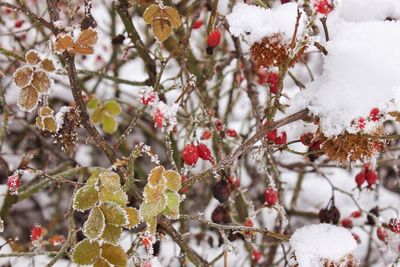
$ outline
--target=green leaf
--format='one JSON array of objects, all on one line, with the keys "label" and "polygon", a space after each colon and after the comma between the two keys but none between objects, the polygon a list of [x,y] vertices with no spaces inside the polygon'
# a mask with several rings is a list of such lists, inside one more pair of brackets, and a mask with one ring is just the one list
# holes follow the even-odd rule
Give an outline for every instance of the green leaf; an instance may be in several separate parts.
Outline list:
[{"label": "green leaf", "polygon": [[95,267],[111,267],[111,265],[105,260],[101,258],[99,258],[101,259],[92,266]]},{"label": "green leaf", "polygon": [[93,123],[98,123],[102,122],[105,116],[105,115],[102,109],[100,108],[96,108],[98,109],[95,109],[93,113],[91,118],[92,118]]},{"label": "green leaf", "polygon": [[168,191],[167,193],[166,191],[167,205],[167,206],[164,212],[165,215],[172,218],[173,219],[177,219],[179,216],[179,210],[180,202],[181,202],[179,194],[173,191]]},{"label": "green leaf", "polygon": [[86,105],[88,109],[96,109],[98,107],[99,103],[97,99],[95,98],[91,98],[87,103]]},{"label": "green leaf", "polygon": [[117,129],[118,124],[115,118],[111,116],[107,115],[106,114],[103,118],[102,123],[102,127],[104,132],[110,134],[114,133]]},{"label": "green leaf", "polygon": [[121,108],[118,102],[114,101],[116,100],[113,100],[105,102],[104,107],[105,111],[110,115],[115,116],[119,115],[121,112]]},{"label": "green leaf", "polygon": [[122,207],[117,204],[113,202],[104,202],[99,206],[102,211],[105,217],[106,223],[118,226],[126,225],[128,222],[128,217],[126,212]]},{"label": "green leaf", "polygon": [[157,217],[153,217],[146,220],[147,230],[148,231],[152,234],[155,234],[156,233],[157,225],[157,221],[158,223]]},{"label": "green leaf", "polygon": [[129,228],[133,228],[137,226],[140,222],[140,216],[139,212],[136,208],[128,207],[124,209],[126,210],[128,216],[128,220],[129,222],[123,227]]},{"label": "green leaf", "polygon": [[120,239],[122,232],[122,227],[110,225],[106,225],[102,236],[102,240],[108,243],[115,244],[113,245],[117,245]]},{"label": "green leaf", "polygon": [[120,189],[116,191],[110,191],[105,188],[102,188],[99,193],[99,198],[101,202],[114,202],[122,206],[126,206],[126,205],[128,202],[128,197],[126,193],[121,189]]},{"label": "green leaf", "polygon": [[103,233],[103,232],[105,228],[105,218],[102,212],[99,208],[96,207],[91,210],[88,217],[87,221],[84,223],[83,228],[83,234],[91,241],[99,239]]},{"label": "green leaf", "polygon": [[116,246],[106,243],[105,242],[102,246],[102,251],[101,256],[111,264],[117,266],[127,266],[127,262],[128,260],[127,256],[125,252],[122,248],[121,246]]},{"label": "green leaf", "polygon": [[163,175],[166,179],[166,187],[171,190],[177,192],[181,189],[182,184],[181,181],[181,177],[178,172],[177,172],[173,170],[168,170],[163,173]]},{"label": "green leaf", "polygon": [[88,179],[86,183],[88,185],[96,186],[96,185],[99,180],[99,175],[106,170],[102,168],[96,168],[92,173],[90,177]]},{"label": "green leaf", "polygon": [[99,260],[100,254],[100,249],[98,241],[90,242],[89,239],[85,239],[81,241],[76,245],[72,254],[72,259],[74,263],[85,265],[90,265],[95,263]]},{"label": "green leaf", "polygon": [[165,195],[161,195],[163,196],[156,202],[149,202],[147,203],[143,202],[140,207],[139,212],[142,217],[146,220],[150,218],[154,217],[161,213],[166,207],[167,203]]},{"label": "green leaf", "polygon": [[96,186],[86,185],[77,190],[73,199],[73,209],[79,211],[84,211],[93,207],[94,207],[98,200],[98,193],[95,188],[95,187]]},{"label": "green leaf", "polygon": [[112,171],[107,171],[109,170],[102,172],[99,176],[100,181],[101,183],[101,187],[106,189],[110,191],[115,191],[121,189],[121,187],[120,178],[118,174]]},{"label": "green leaf", "polygon": [[145,187],[143,192],[144,200],[146,203],[151,202],[156,202],[160,200],[164,194],[165,190],[165,185],[161,184],[155,187],[151,187],[147,184]]}]

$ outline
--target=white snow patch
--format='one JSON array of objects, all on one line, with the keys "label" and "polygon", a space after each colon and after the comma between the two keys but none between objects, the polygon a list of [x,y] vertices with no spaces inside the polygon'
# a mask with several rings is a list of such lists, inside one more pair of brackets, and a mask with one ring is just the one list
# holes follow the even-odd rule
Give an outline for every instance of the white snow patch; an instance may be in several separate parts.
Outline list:
[{"label": "white snow patch", "polygon": [[345,228],[327,224],[316,224],[312,225],[308,225],[301,228],[297,229],[290,239],[290,243],[295,252],[296,257],[300,267],[312,267],[321,266],[321,259],[325,259],[331,261],[338,261],[356,249],[357,244],[351,233]]},{"label": "white snow patch", "polygon": [[340,17],[347,21],[352,22],[368,21],[379,20],[384,20],[388,17],[396,18],[400,18],[400,1],[396,0],[342,0],[341,3]]}]

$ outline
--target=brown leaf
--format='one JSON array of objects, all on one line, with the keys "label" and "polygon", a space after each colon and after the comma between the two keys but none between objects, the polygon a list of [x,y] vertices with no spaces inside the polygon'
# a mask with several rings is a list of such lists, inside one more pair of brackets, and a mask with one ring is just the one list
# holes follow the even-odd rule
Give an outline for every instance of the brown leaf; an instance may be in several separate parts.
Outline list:
[{"label": "brown leaf", "polygon": [[52,60],[48,59],[44,59],[40,64],[42,69],[48,72],[54,72],[55,70],[56,69],[54,64]]},{"label": "brown leaf", "polygon": [[27,86],[21,90],[17,103],[18,107],[23,111],[30,112],[37,106],[38,102],[38,91],[32,86]]},{"label": "brown leaf", "polygon": [[174,8],[168,6],[162,11],[165,13],[169,20],[173,28],[176,28],[180,26],[181,24],[181,19],[179,14],[177,10]]},{"label": "brown leaf", "polygon": [[159,5],[158,4],[154,4],[150,6],[144,11],[143,18],[146,24],[152,24],[155,18],[160,16],[161,12],[161,9]]},{"label": "brown leaf", "polygon": [[96,43],[98,38],[97,33],[94,29],[90,28],[87,28],[81,32],[73,48],[74,52],[80,54],[93,54],[94,52],[93,47]]},{"label": "brown leaf", "polygon": [[156,38],[159,42],[163,42],[164,41],[170,36],[172,32],[172,28],[171,23],[168,19],[160,17],[158,17],[154,19],[152,23],[152,27],[153,33]]},{"label": "brown leaf", "polygon": [[36,71],[33,76],[32,85],[33,86],[40,92],[44,94],[48,94],[50,90],[51,85],[51,81],[46,72],[42,71]]},{"label": "brown leaf", "polygon": [[58,35],[56,39],[55,50],[57,53],[61,53],[65,51],[67,51],[73,49],[74,43],[74,42],[71,36],[66,34],[60,34],[62,35]]},{"label": "brown leaf", "polygon": [[40,60],[40,58],[38,52],[34,50],[29,50],[25,55],[25,59],[27,63],[32,64],[37,64]]},{"label": "brown leaf", "polygon": [[23,88],[29,86],[32,81],[34,71],[32,67],[28,66],[23,66],[16,70],[13,77],[14,83],[19,87]]}]

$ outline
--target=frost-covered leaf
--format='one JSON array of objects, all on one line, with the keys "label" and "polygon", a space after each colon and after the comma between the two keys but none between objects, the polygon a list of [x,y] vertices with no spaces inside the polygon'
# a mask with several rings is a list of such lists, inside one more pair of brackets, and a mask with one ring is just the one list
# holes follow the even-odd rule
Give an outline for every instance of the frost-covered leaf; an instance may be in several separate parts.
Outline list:
[{"label": "frost-covered leaf", "polygon": [[25,59],[28,64],[36,64],[40,61],[40,57],[38,52],[35,50],[29,50],[25,55]]},{"label": "frost-covered leaf", "polygon": [[107,188],[102,188],[99,193],[99,198],[101,202],[108,202],[106,201],[114,202],[122,206],[124,206],[126,205],[128,201],[128,197],[126,193],[121,189],[119,189],[116,191],[112,191],[105,189]]},{"label": "frost-covered leaf", "polygon": [[36,71],[33,75],[33,77],[31,85],[35,87],[39,92],[43,94],[47,94],[49,93],[52,82],[48,76],[46,72],[42,71]]},{"label": "frost-covered leaf", "polygon": [[99,258],[101,259],[92,266],[95,267],[111,267],[111,265],[105,260],[101,258]]},{"label": "frost-covered leaf", "polygon": [[147,230],[148,231],[152,234],[155,234],[157,228],[157,224],[158,222],[157,217],[151,217],[146,220]]},{"label": "frost-covered leaf", "polygon": [[27,87],[21,89],[21,91],[19,95],[17,104],[19,108],[23,111],[31,112],[37,105],[39,101],[39,96],[38,92],[35,88],[31,86],[27,86]]},{"label": "frost-covered leaf", "polygon": [[104,202],[99,206],[102,211],[105,217],[106,223],[109,224],[120,226],[127,224],[128,220],[128,217],[126,212],[124,208],[113,202]]},{"label": "frost-covered leaf", "polygon": [[175,8],[167,6],[166,6],[163,11],[167,16],[168,18],[171,23],[172,27],[175,28],[179,27],[181,24],[181,20],[180,16],[178,12]]},{"label": "frost-covered leaf", "polygon": [[167,203],[166,198],[167,197],[163,194],[161,198],[156,202],[151,202],[147,203],[143,202],[140,207],[139,211],[141,216],[146,220],[149,218],[154,217],[161,213],[166,207]]},{"label": "frost-covered leaf", "polygon": [[113,116],[105,115],[104,116],[102,120],[102,128],[104,132],[110,134],[114,133],[117,129],[118,124],[116,120]]},{"label": "frost-covered leaf", "polygon": [[137,226],[140,222],[140,216],[139,212],[136,208],[128,207],[124,209],[127,213],[128,217],[128,223],[123,227],[129,228],[133,228]]},{"label": "frost-covered leaf", "polygon": [[33,77],[33,75],[34,71],[32,67],[28,66],[23,66],[16,70],[13,77],[14,82],[17,86],[22,88],[26,87],[31,84]]},{"label": "frost-covered leaf", "polygon": [[118,226],[111,225],[107,224],[101,237],[102,240],[108,243],[110,243],[116,245],[117,245],[120,239],[122,232],[122,227]]},{"label": "frost-covered leaf", "polygon": [[98,198],[98,193],[95,188],[95,186],[87,185],[86,185],[77,190],[73,199],[73,207],[75,210],[82,211],[92,208],[96,204],[99,199]]},{"label": "frost-covered leaf", "polygon": [[41,116],[51,116],[55,113],[54,112],[51,108],[47,106],[45,106],[41,107],[38,111],[38,115]]},{"label": "frost-covered leaf", "polygon": [[125,252],[121,246],[115,246],[111,244],[105,243],[102,246],[102,250],[101,257],[105,259],[110,263],[116,266],[126,266],[128,260],[127,256]]},{"label": "frost-covered leaf", "polygon": [[55,133],[57,130],[57,123],[54,117],[53,116],[45,117],[44,118],[39,116],[39,117],[36,118],[36,124],[39,129],[43,131],[47,130],[48,131],[52,133]]},{"label": "frost-covered leaf", "polygon": [[119,115],[121,112],[121,108],[118,102],[114,100],[111,100],[104,103],[104,108],[106,112],[110,115],[115,116]]},{"label": "frost-covered leaf", "polygon": [[162,175],[164,171],[165,170],[163,166],[159,165],[161,166],[154,167],[151,171],[149,175],[147,180],[150,187],[155,187],[161,184],[165,184],[165,178],[162,177]]},{"label": "frost-covered leaf", "polygon": [[163,175],[166,179],[166,187],[171,190],[177,192],[180,190],[182,185],[181,181],[181,177],[179,173],[173,170],[168,170],[163,173]]},{"label": "frost-covered leaf", "polygon": [[152,30],[154,35],[159,42],[163,42],[164,41],[170,36],[172,32],[172,28],[171,23],[168,19],[162,17],[158,17],[154,19],[152,23]]},{"label": "frost-covered leaf", "polygon": [[100,254],[100,247],[98,242],[97,241],[91,242],[87,239],[85,239],[81,241],[76,245],[72,254],[72,259],[75,263],[85,265],[90,265],[95,263],[99,260]]},{"label": "frost-covered leaf", "polygon": [[167,205],[167,206],[165,210],[164,209],[164,214],[172,218],[173,219],[177,219],[179,216],[179,212],[180,202],[181,202],[179,194],[173,191],[168,191],[167,193],[166,191]]},{"label": "frost-covered leaf", "polygon": [[163,197],[165,189],[165,185],[161,184],[153,188],[148,185],[145,186],[143,195],[144,197],[144,202],[156,202]]},{"label": "frost-covered leaf", "polygon": [[48,59],[42,59],[44,60],[40,62],[40,65],[42,69],[48,72],[53,72],[57,69],[56,68],[52,60]]},{"label": "frost-covered leaf", "polygon": [[143,14],[143,18],[146,24],[151,24],[156,17],[160,16],[161,12],[160,6],[157,4],[153,4],[146,9]]},{"label": "frost-covered leaf", "polygon": [[120,178],[118,174],[112,171],[107,171],[109,170],[102,172],[99,176],[101,187],[106,189],[110,191],[116,191],[120,189],[121,189],[121,187]]},{"label": "frost-covered leaf", "polygon": [[74,44],[74,42],[71,36],[66,34],[60,34],[56,37],[56,41],[55,46],[54,48],[57,53],[61,53],[67,50],[69,50],[73,48]]},{"label": "frost-covered leaf", "polygon": [[87,219],[83,226],[83,232],[86,237],[90,240],[96,240],[101,237],[105,228],[105,218],[102,212],[99,208],[96,207],[91,210]]},{"label": "frost-covered leaf", "polygon": [[88,28],[80,32],[78,39],[74,45],[73,51],[78,54],[93,54],[94,52],[93,47],[96,43],[98,38],[97,33],[93,28]]},{"label": "frost-covered leaf", "polygon": [[96,184],[97,184],[99,180],[99,176],[101,173],[105,171],[105,169],[101,168],[96,168],[92,173],[90,177],[88,179],[86,183],[87,185],[96,186]]}]

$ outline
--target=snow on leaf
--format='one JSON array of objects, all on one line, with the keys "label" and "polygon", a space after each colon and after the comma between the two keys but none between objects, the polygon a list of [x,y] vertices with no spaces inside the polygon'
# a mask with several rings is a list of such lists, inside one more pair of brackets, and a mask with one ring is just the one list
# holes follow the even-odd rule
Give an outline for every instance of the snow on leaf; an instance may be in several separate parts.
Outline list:
[{"label": "snow on leaf", "polygon": [[48,94],[50,92],[51,84],[52,86],[52,81],[48,76],[46,72],[42,71],[37,71],[35,72],[34,72],[32,81],[31,85],[35,87],[40,93],[44,94]]},{"label": "snow on leaf", "polygon": [[73,206],[74,210],[80,211],[84,211],[93,207],[97,203],[98,199],[98,193],[95,188],[95,186],[90,185],[86,185],[77,190],[77,191],[74,196],[73,201]]},{"label": "snow on leaf", "polygon": [[19,108],[23,111],[30,112],[34,109],[35,109],[38,104],[39,100],[39,95],[37,89],[31,86],[27,86],[27,87],[22,88],[18,98],[17,104]]},{"label": "snow on leaf", "polygon": [[125,252],[121,246],[115,246],[111,244],[105,243],[102,245],[102,249],[101,256],[111,264],[115,265],[116,266],[126,266],[128,260],[127,256]]},{"label": "snow on leaf", "polygon": [[99,239],[102,235],[105,228],[105,218],[102,212],[99,208],[96,207],[91,210],[87,219],[83,226],[83,232],[86,237],[91,241]]},{"label": "snow on leaf", "polygon": [[90,265],[95,263],[99,260],[100,254],[100,249],[98,241],[90,242],[89,239],[85,239],[81,241],[76,245],[72,254],[72,259],[75,263],[85,265]]},{"label": "snow on leaf", "polygon": [[107,224],[101,237],[101,239],[105,242],[115,245],[117,245],[120,239],[122,232],[122,227],[113,225]]},{"label": "snow on leaf", "polygon": [[28,66],[23,66],[16,70],[13,76],[13,80],[16,85],[21,88],[27,87],[27,86],[31,84],[33,77],[34,71],[32,67]]}]

